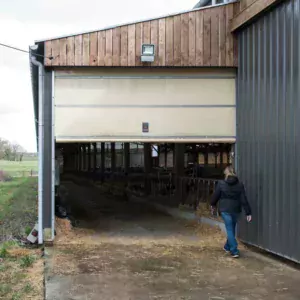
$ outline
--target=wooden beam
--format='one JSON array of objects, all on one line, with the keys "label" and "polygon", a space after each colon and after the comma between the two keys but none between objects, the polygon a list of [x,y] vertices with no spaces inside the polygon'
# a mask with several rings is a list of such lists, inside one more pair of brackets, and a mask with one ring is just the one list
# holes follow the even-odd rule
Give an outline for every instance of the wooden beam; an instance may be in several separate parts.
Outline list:
[{"label": "wooden beam", "polygon": [[120,27],[113,29],[113,66],[120,66],[121,48],[121,34]]},{"label": "wooden beam", "polygon": [[211,64],[211,16],[210,12],[206,12],[204,13],[203,26],[203,48],[204,46],[203,55],[203,66],[210,66]]},{"label": "wooden beam", "polygon": [[90,60],[90,34],[84,34],[83,37],[83,57],[82,64],[85,66],[89,66]]},{"label": "wooden beam", "polygon": [[98,34],[98,65],[100,66],[104,66],[105,57],[106,49],[106,32],[104,31],[99,31]]},{"label": "wooden beam", "polygon": [[226,12],[227,20],[226,29],[227,27],[226,34],[226,66],[232,66],[233,64],[233,44],[234,40],[233,39],[233,35],[230,30],[230,23],[233,17],[233,6],[226,6]]},{"label": "wooden beam", "polygon": [[113,64],[113,48],[112,33],[112,29],[110,29],[106,31],[106,45],[105,62],[105,66],[112,66]]},{"label": "wooden beam", "polygon": [[171,66],[173,65],[174,55],[173,48],[174,50],[174,35],[173,31],[174,23],[174,18],[170,18],[172,17],[166,19],[166,65]]},{"label": "wooden beam", "polygon": [[141,59],[141,51],[143,35],[143,28],[142,23],[137,23],[139,24],[136,24],[135,44],[136,50],[136,60],[135,65],[138,66],[142,66]]},{"label": "wooden beam", "polygon": [[128,66],[132,66],[131,67],[135,66],[135,39],[136,29],[134,24],[128,26]]},{"label": "wooden beam", "polygon": [[211,13],[211,66],[213,67],[217,67],[219,64],[219,18],[219,7],[218,9],[212,10]]},{"label": "wooden beam", "polygon": [[97,47],[98,45],[98,41],[97,32],[95,32],[90,34],[90,60],[89,62],[90,66],[97,66],[98,64],[98,51]]},{"label": "wooden beam", "polygon": [[189,16],[187,13],[181,15],[181,66],[188,66],[189,64]]},{"label": "wooden beam", "polygon": [[179,15],[175,16],[174,17],[174,44],[173,48],[174,64],[176,66],[181,66],[181,16]]},{"label": "wooden beam", "polygon": [[59,66],[60,64],[60,47],[59,40],[53,40],[52,43],[52,57],[53,55],[52,65],[54,65]]},{"label": "wooden beam", "polygon": [[67,38],[67,66],[74,66],[75,64],[75,40],[74,36]]},{"label": "wooden beam", "polygon": [[155,53],[156,51],[155,59],[153,63],[150,64],[153,66],[158,66],[159,64],[159,37],[158,30],[159,26],[158,24],[158,20],[155,20],[151,21],[151,29],[150,36],[151,44],[154,44],[155,46]]},{"label": "wooden beam", "polygon": [[143,42],[141,43],[145,44],[149,44],[150,43],[151,33],[151,24],[148,20],[148,22],[144,22],[142,23],[143,25]]},{"label": "wooden beam", "polygon": [[196,64],[196,13],[194,12],[190,12],[189,15],[189,66],[195,66]]},{"label": "wooden beam", "polygon": [[159,57],[159,65],[161,66],[165,66],[166,50],[165,46],[166,42],[166,25],[165,18],[159,20],[159,47],[158,51]]},{"label": "wooden beam", "polygon": [[127,66],[128,64],[128,26],[125,26],[121,27],[121,66]]},{"label": "wooden beam", "polygon": [[52,60],[50,59],[52,56],[52,41],[50,40],[51,41],[46,41],[45,44],[45,53],[44,64],[47,66],[51,66],[52,64]]},{"label": "wooden beam", "polygon": [[82,35],[79,35],[75,37],[75,65],[77,66],[81,66],[82,64]]},{"label": "wooden beam", "polygon": [[262,12],[277,2],[279,2],[279,0],[257,0],[248,4],[250,5],[246,7],[241,11],[232,19],[230,28],[232,32],[236,30]]},{"label": "wooden beam", "polygon": [[203,23],[203,10],[202,12],[201,10],[196,12],[196,65],[198,66],[202,66],[203,64]]},{"label": "wooden beam", "polygon": [[218,65],[221,66],[225,65],[226,63],[226,11],[224,6],[222,6],[221,8],[220,6],[219,19],[219,48],[218,57],[219,61]]}]

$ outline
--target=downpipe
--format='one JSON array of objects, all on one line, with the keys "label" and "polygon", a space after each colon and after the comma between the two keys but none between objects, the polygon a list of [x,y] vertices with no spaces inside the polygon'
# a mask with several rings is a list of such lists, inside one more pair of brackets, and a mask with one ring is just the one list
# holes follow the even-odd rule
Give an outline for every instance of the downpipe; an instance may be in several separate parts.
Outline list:
[{"label": "downpipe", "polygon": [[32,64],[38,67],[39,78],[38,81],[38,107],[39,105],[38,112],[38,243],[43,245],[43,193],[44,195],[43,186],[43,156],[44,126],[43,101],[44,87],[43,85],[44,67],[42,63],[36,60],[36,57],[31,54],[31,60]]}]

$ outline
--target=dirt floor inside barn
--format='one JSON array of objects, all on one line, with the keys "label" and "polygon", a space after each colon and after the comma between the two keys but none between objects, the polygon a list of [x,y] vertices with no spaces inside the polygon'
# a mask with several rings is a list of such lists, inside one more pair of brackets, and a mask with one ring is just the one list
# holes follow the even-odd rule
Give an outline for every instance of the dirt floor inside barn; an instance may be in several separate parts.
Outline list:
[{"label": "dirt floor inside barn", "polygon": [[242,258],[235,260],[222,251],[224,235],[216,229],[206,226],[175,219],[156,210],[150,205],[129,201],[120,196],[107,196],[97,188],[77,185],[71,182],[64,182],[64,197],[76,221],[76,227],[71,228],[65,220],[57,220],[57,235],[54,247],[46,249],[46,300],[83,299],[95,300],[132,299],[203,299],[250,300],[254,299],[291,300],[300,299],[300,272],[284,264],[252,254],[249,250],[242,248]]}]

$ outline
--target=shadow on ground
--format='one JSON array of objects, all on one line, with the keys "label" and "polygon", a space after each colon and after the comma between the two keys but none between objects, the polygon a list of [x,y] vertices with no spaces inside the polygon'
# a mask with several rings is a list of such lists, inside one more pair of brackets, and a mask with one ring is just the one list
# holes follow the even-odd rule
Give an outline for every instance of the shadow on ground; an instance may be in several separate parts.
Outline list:
[{"label": "shadow on ground", "polygon": [[300,299],[299,272],[280,263],[258,259],[248,254],[246,249],[242,249],[244,256],[238,260],[231,259],[221,250],[224,236],[216,229],[194,223],[187,223],[173,218],[157,211],[149,205],[130,201],[122,197],[104,195],[98,188],[81,186],[65,181],[65,200],[77,226],[71,230],[61,219],[57,223],[57,236],[54,247],[47,249],[46,288],[46,300],[83,299],[95,300],[132,299],[224,299],[229,300],[237,299],[250,300],[254,299],[291,300]]}]

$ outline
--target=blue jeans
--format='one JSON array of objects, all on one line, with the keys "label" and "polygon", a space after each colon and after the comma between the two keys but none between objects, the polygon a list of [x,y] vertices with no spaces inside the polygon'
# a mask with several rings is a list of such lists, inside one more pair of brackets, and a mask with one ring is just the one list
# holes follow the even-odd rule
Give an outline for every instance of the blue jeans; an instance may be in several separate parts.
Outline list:
[{"label": "blue jeans", "polygon": [[227,240],[225,244],[224,249],[231,252],[232,256],[233,255],[239,254],[238,248],[238,244],[235,235],[236,237],[236,227],[239,215],[238,213],[231,213],[221,212],[221,215],[224,221],[227,233]]}]

